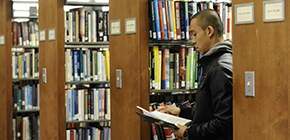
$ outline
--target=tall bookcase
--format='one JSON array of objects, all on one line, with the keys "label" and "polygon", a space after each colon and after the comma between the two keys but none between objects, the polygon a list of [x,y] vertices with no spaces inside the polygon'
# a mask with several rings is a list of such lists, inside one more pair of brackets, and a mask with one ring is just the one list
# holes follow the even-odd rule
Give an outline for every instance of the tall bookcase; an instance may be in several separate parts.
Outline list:
[{"label": "tall bookcase", "polygon": [[[38,50],[38,18],[37,9],[38,5],[38,1],[12,1],[12,31],[12,79],[13,83],[12,86],[13,89],[12,93],[13,97],[13,138],[18,139],[22,138],[23,139],[29,138],[30,139],[38,139],[39,137],[39,76],[38,57],[39,59]],[[20,8],[21,13],[18,15],[16,15]],[[28,15],[24,15],[25,12],[29,13]],[[28,11],[29,8],[32,11]]]},{"label": "tall bookcase", "polygon": [[[263,0],[248,0],[242,1],[236,0],[232,0],[233,8],[238,4],[253,3],[254,7],[254,23],[250,24],[243,24],[237,25],[233,20],[233,114],[234,138],[238,140],[243,139],[257,139],[270,140],[274,139],[285,140],[290,138],[290,112],[289,108],[290,96],[289,57],[289,41],[290,37],[289,26],[290,13],[289,15],[290,4],[288,0],[284,0],[285,16],[285,20],[277,22],[263,22]],[[245,97],[245,71],[253,71],[255,74],[255,97]],[[236,18],[235,10],[233,10],[233,19]]]},{"label": "tall bookcase", "polygon": [[[2,139],[12,139],[12,115],[13,117],[12,110],[12,79],[11,54],[12,39],[11,34],[11,26],[12,28],[11,19],[11,0],[1,0],[0,3],[0,17],[1,15],[0,24],[0,36],[4,36],[4,41],[5,45],[0,45],[0,66],[1,64],[0,73],[0,111],[1,109],[0,122],[1,126],[0,127],[0,135]],[[1,39],[1,44],[2,44],[2,40]]]}]

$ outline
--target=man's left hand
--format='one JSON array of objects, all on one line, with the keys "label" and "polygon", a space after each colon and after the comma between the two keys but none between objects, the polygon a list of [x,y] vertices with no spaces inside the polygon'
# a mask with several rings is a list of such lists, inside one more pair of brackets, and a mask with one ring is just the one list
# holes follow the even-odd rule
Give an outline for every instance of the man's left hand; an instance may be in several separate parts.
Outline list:
[{"label": "man's left hand", "polygon": [[177,125],[178,128],[179,126],[179,130],[178,130],[173,129],[172,131],[174,132],[175,136],[177,136],[179,138],[183,138],[184,131],[189,127],[182,125]]}]

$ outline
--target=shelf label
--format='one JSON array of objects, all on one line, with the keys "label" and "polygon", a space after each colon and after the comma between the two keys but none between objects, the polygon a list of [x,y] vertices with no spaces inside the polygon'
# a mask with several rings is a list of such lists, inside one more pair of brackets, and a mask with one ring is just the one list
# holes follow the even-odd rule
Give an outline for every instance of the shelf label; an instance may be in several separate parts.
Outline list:
[{"label": "shelf label", "polygon": [[254,23],[254,3],[248,3],[246,4],[241,4],[235,5],[235,24],[247,24]]},{"label": "shelf label", "polygon": [[6,36],[2,35],[0,37],[0,45],[5,45],[5,37]]},{"label": "shelf label", "polygon": [[111,27],[110,25],[111,29],[110,32],[111,30],[111,35],[121,35],[121,27],[120,29],[121,25],[121,20],[111,20],[110,23]]},{"label": "shelf label", "polygon": [[43,75],[42,74],[43,79],[43,83],[45,83],[46,85],[47,81],[47,75],[46,71],[47,73],[46,68],[44,68],[42,69]]},{"label": "shelf label", "polygon": [[285,19],[285,11],[284,0],[280,0],[276,1],[264,1],[263,4],[263,21],[266,22],[267,22],[284,21]]},{"label": "shelf label", "polygon": [[46,33],[45,29],[41,30],[39,32],[39,38],[40,36],[39,41],[46,41],[46,35],[45,31]]},{"label": "shelf label", "polygon": [[55,28],[51,29],[49,29],[48,32],[48,40],[51,41],[55,40]]},{"label": "shelf label", "polygon": [[136,29],[137,29],[136,25],[137,23],[136,22],[136,18],[128,18],[130,19],[125,19],[125,33],[128,34],[133,34],[137,32]]}]

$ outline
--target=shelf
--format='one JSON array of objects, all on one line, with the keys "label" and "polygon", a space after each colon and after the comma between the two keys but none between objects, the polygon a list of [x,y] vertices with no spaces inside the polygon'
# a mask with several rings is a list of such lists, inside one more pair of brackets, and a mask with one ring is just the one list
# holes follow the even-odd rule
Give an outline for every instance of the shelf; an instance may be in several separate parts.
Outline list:
[{"label": "shelf", "polygon": [[30,49],[34,48],[33,49],[38,48],[38,46],[12,46],[12,48],[32,48]]},{"label": "shelf", "polygon": [[13,82],[26,81],[32,81],[39,80],[39,78],[15,78],[17,79],[13,78],[12,81]]},{"label": "shelf", "polygon": [[110,122],[110,120],[105,119],[103,120],[90,120],[76,121],[66,121],[67,124],[74,123],[93,123],[106,122]]},{"label": "shelf", "polygon": [[110,83],[110,81],[75,81],[71,82],[66,82],[66,84],[103,84]]},{"label": "shelf", "polygon": [[18,111],[13,111],[14,114],[22,114],[35,113],[39,113],[39,110],[20,110]]},{"label": "shelf", "polygon": [[149,40],[149,46],[158,45],[182,45],[193,46],[192,42],[190,41],[192,40],[173,40],[175,41],[169,40]]},{"label": "shelf", "polygon": [[28,16],[24,17],[20,16],[15,16],[11,18],[16,19],[22,19],[26,18],[31,19],[38,19],[38,16]]},{"label": "shelf", "polygon": [[[151,96],[160,95],[169,95],[167,94],[174,95],[181,95],[185,94],[184,95],[190,94],[194,94],[198,91],[195,89],[175,89],[171,90],[150,90],[150,93],[154,93],[149,95]],[[190,93],[185,93],[185,92],[189,92]],[[161,93],[163,94],[160,94]],[[173,93],[175,94],[172,94]]]},{"label": "shelf", "polygon": [[66,42],[65,44],[65,48],[109,48],[109,42]]},{"label": "shelf", "polygon": [[109,3],[107,2],[69,2],[66,0],[65,1],[65,5],[76,5],[80,6],[78,5],[87,6],[109,6]]}]

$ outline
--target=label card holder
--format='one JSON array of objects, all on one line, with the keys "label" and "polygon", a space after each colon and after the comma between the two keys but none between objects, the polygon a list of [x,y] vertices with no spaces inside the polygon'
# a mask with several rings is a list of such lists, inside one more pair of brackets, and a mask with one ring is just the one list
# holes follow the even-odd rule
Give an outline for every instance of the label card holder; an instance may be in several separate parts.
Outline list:
[{"label": "label card holder", "polygon": [[45,31],[46,33],[45,29],[41,30],[39,32],[39,38],[40,36],[39,41],[46,41],[46,35]]},{"label": "label card holder", "polygon": [[110,28],[111,26],[110,30],[110,34],[113,35],[121,35],[121,20],[111,20],[110,23]]},{"label": "label card holder", "polygon": [[55,28],[51,28],[53,29],[48,29],[48,40],[51,41],[55,40]]},{"label": "label card holder", "polygon": [[125,19],[125,34],[133,34],[137,33],[137,27],[136,23],[137,25],[136,18],[127,18],[129,19]]},{"label": "label card holder", "polygon": [[2,35],[0,37],[0,45],[5,45],[5,37],[6,36]]},{"label": "label card holder", "polygon": [[285,19],[285,4],[284,0],[280,0],[276,1],[264,1],[263,4],[263,21],[266,22],[271,22],[284,21]]},{"label": "label card holder", "polygon": [[235,24],[249,24],[254,23],[254,3],[247,3],[245,4],[241,4],[235,5]]}]

